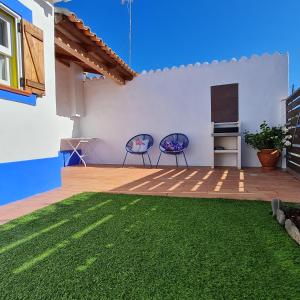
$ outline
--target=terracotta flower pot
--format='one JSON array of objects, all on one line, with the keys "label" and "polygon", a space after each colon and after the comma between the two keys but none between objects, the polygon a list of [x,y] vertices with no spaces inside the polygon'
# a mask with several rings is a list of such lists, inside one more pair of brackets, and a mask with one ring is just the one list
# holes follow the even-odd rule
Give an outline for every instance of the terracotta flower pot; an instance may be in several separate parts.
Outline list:
[{"label": "terracotta flower pot", "polygon": [[261,149],[257,154],[258,157],[263,169],[266,170],[271,170],[275,169],[279,159],[281,155],[281,153],[279,150],[275,149]]}]

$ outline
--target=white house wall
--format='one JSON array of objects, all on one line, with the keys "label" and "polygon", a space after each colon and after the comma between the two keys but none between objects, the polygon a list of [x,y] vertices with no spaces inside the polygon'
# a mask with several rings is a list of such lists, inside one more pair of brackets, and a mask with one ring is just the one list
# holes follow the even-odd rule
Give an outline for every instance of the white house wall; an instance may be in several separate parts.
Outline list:
[{"label": "white house wall", "polygon": [[[256,130],[263,119],[274,125],[283,124],[285,119],[283,99],[288,96],[288,56],[279,54],[272,55],[254,56],[248,59],[243,58],[238,61],[220,62],[215,61],[210,64],[200,64],[160,71],[151,71],[141,75],[124,86],[119,86],[107,79],[86,80],[84,87],[84,93],[86,116],[80,119],[80,128],[82,136],[97,137],[102,140],[90,151],[88,159],[89,163],[120,164],[125,154],[124,145],[129,138],[140,133],[149,133],[154,137],[155,143],[150,153],[152,160],[156,162],[158,155],[158,145],[161,138],[170,133],[179,132],[185,133],[190,138],[190,145],[187,151],[187,158],[190,165],[199,166],[211,166],[212,151],[211,124],[211,104],[210,87],[215,85],[239,83],[239,117],[242,124],[242,130]],[[243,143],[242,148],[242,166],[258,166],[256,152]],[[128,163],[141,164],[141,157],[129,155]],[[160,164],[174,164],[174,157],[163,156]]]},{"label": "white house wall", "polygon": [[35,99],[35,95],[27,96],[21,96],[17,93],[0,90],[0,135],[1,139],[0,148],[0,205],[4,204],[55,188],[61,186],[61,160],[58,154],[60,147],[60,128],[59,117],[56,113],[55,68],[54,39],[54,9],[51,2],[42,0],[2,0],[3,4],[20,15],[20,16],[33,24],[43,30],[44,39],[45,91],[45,96],[40,98]]},{"label": "white house wall", "polygon": [[20,103],[0,99],[0,134],[1,138],[0,157],[0,162],[11,162],[51,157],[57,156],[59,142],[57,132],[57,125],[55,121],[56,116],[55,85],[54,35],[54,20],[53,7],[43,1],[24,0],[19,1],[32,11],[33,24],[37,26],[43,30],[44,34],[45,78],[46,96],[37,99],[36,107]]},{"label": "white house wall", "polygon": [[[84,115],[85,111],[84,105],[83,84],[83,72],[81,67],[72,63],[69,67],[56,60],[56,103],[57,122],[59,138],[78,137],[80,136],[80,130],[79,117]],[[60,150],[70,149],[66,144],[60,145]]]}]

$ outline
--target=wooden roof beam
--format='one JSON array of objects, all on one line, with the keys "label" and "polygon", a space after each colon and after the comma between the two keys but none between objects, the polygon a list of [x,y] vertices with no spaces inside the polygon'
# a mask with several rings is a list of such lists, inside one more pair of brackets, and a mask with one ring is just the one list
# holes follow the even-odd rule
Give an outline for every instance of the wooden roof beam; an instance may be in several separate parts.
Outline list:
[{"label": "wooden roof beam", "polygon": [[68,61],[78,62],[81,61],[77,58],[73,56],[67,55],[68,54],[57,53],[56,56],[57,59],[67,60]]},{"label": "wooden roof beam", "polygon": [[75,42],[79,44],[85,49],[87,54],[94,58],[98,63],[100,62],[101,66],[112,75],[125,80],[131,80],[135,78],[138,74],[129,67],[105,42],[94,33],[73,13],[64,9],[56,8],[55,13],[55,26],[56,30],[66,35],[70,39]]},{"label": "wooden roof beam", "polygon": [[93,42],[85,35],[80,31],[77,28],[74,24],[75,23],[70,22],[66,16],[63,16],[62,20],[58,23],[55,26],[56,30],[63,30],[69,33],[75,38],[83,43],[93,45]]},{"label": "wooden roof beam", "polygon": [[64,16],[62,21],[57,25],[56,26],[56,30],[60,31],[64,31],[69,33],[79,41],[81,41],[80,43],[86,50],[94,53],[100,57],[105,63],[109,64],[113,64],[117,63],[116,61],[106,54],[101,49],[101,47],[94,42],[81,31],[79,31],[75,24],[69,21],[67,17],[65,16]]},{"label": "wooden roof beam", "polygon": [[112,79],[119,84],[125,84],[125,79],[119,76],[119,74],[115,74],[115,72],[110,72],[98,62],[89,54],[81,47],[63,35],[63,34],[56,32],[55,43],[56,46],[69,54],[77,59],[81,62],[88,66],[88,68],[89,68],[95,71],[95,73],[99,73],[102,74],[107,77]]},{"label": "wooden roof beam", "polygon": [[119,66],[118,62],[116,61],[107,54],[101,48],[101,47],[94,42],[81,31],[79,31],[77,27],[74,22],[73,24],[66,16],[63,16],[62,20],[56,25],[56,30],[61,30],[65,31],[69,33],[78,40],[83,42],[79,43],[85,50],[86,48],[87,53],[96,55],[98,59],[100,59],[103,64],[104,65],[109,69],[119,70],[117,72],[122,74],[118,75],[127,79],[125,80],[131,80],[135,77],[127,74],[127,73],[121,66],[116,69],[115,65]]}]

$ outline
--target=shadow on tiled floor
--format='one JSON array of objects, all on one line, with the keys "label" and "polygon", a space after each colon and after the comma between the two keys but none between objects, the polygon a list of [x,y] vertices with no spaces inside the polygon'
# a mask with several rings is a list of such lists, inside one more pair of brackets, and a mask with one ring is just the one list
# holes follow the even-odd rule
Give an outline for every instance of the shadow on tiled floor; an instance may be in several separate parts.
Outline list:
[{"label": "shadow on tiled floor", "polygon": [[176,169],[168,167],[153,169],[137,167],[130,167],[122,168],[118,166],[90,166],[86,168],[80,167],[75,167],[63,168],[62,173],[63,183],[61,188],[41,194],[19,201],[0,207],[0,224],[16,218],[69,197],[75,194],[83,192],[104,192],[153,195],[164,195],[188,197],[217,198],[245,199],[254,200],[264,200],[269,201],[274,198],[278,198],[285,201],[300,202],[300,181],[284,171],[278,170],[268,172],[264,172],[258,168],[247,168],[243,170],[238,170],[234,168],[217,168],[213,170],[207,167],[185,169],[181,168]]}]

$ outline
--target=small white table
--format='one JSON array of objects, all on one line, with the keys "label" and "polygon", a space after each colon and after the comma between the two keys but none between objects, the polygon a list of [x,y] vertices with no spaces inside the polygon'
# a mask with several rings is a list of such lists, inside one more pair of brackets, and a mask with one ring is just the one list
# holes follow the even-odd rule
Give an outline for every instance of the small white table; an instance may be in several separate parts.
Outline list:
[{"label": "small white table", "polygon": [[84,144],[89,144],[100,139],[96,138],[90,138],[80,137],[78,138],[65,138],[61,139],[62,142],[66,142],[71,148],[72,152],[68,160],[67,166],[68,165],[70,161],[72,156],[75,154],[77,154],[80,160],[86,168],[86,163],[84,159],[87,155],[82,153],[80,154],[78,151],[80,146]]}]

